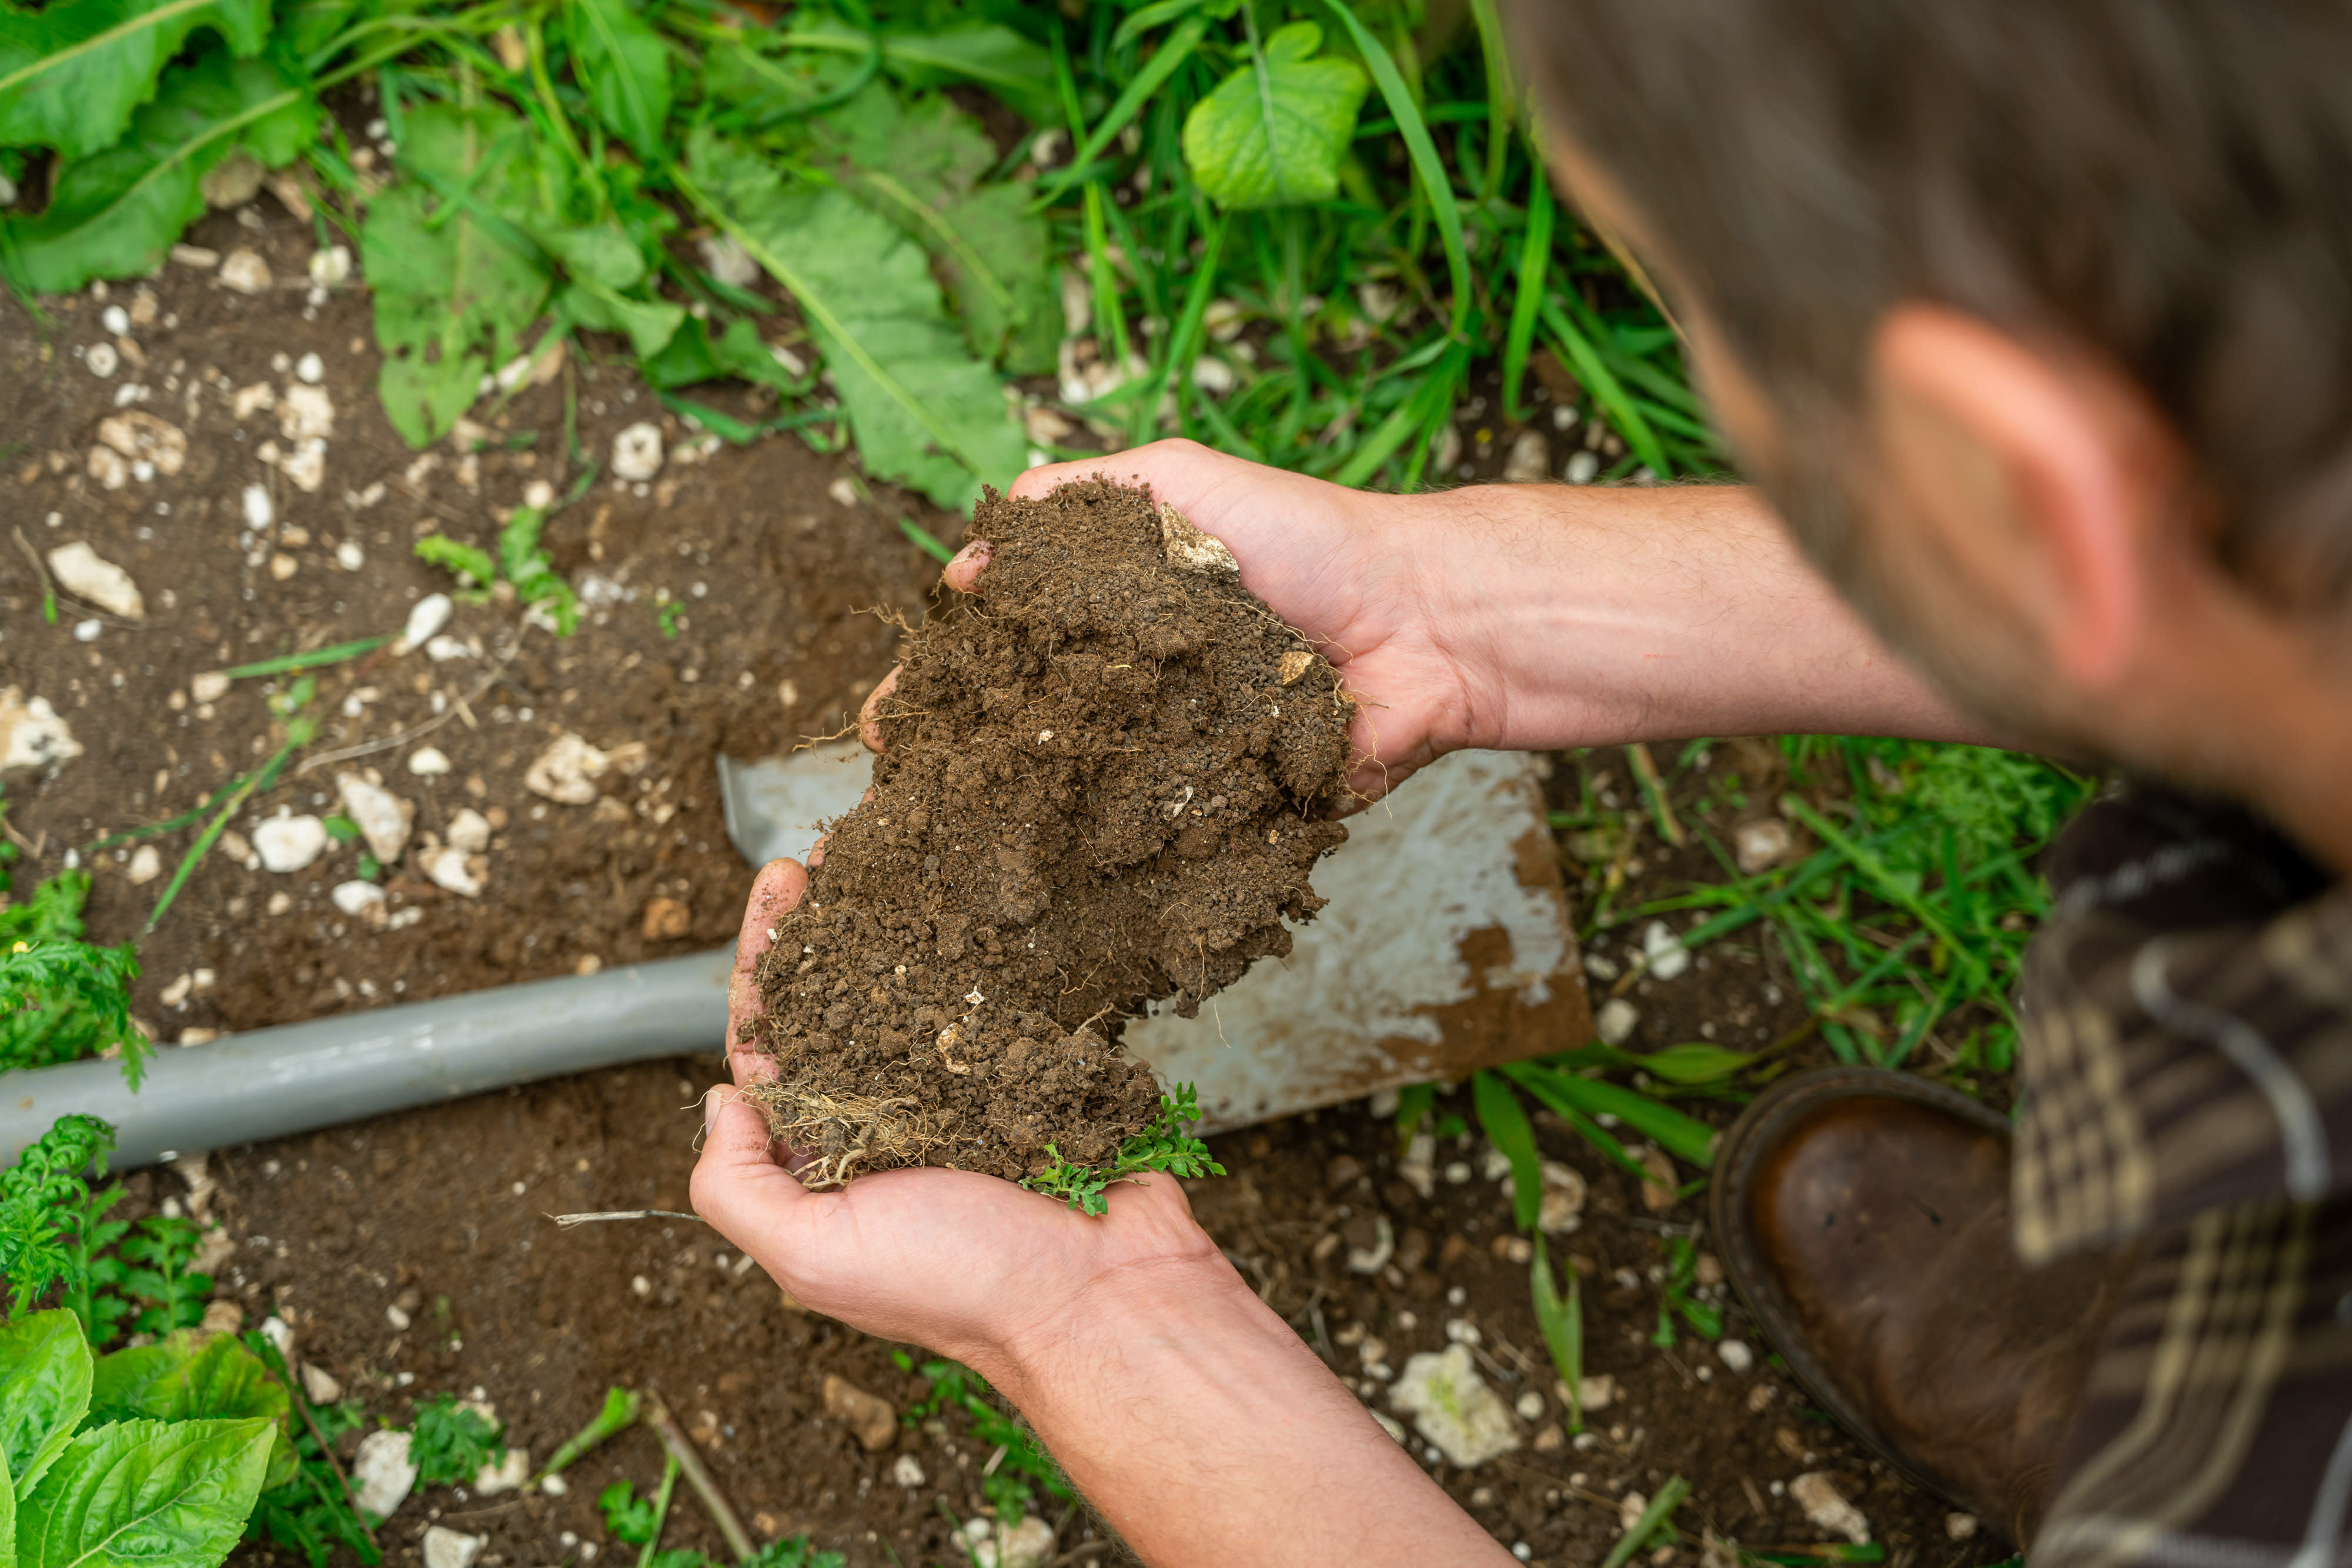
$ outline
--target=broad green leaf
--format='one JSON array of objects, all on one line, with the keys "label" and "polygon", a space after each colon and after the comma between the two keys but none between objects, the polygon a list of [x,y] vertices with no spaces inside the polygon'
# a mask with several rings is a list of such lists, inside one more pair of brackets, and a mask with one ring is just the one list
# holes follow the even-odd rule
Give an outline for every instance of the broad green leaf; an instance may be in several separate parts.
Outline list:
[{"label": "broad green leaf", "polygon": [[376,8],[377,0],[279,0],[273,31],[274,38],[298,59],[304,58],[330,42],[364,14]]},{"label": "broad green leaf", "polygon": [[397,183],[372,204],[361,236],[365,270],[375,295],[375,335],[385,354],[378,382],[387,417],[411,445],[425,446],[444,434],[477,397],[482,379],[516,354],[522,334],[539,314],[551,287],[544,264],[502,214],[533,210],[528,170],[519,159],[492,154],[515,145],[518,121],[501,113],[427,104],[408,112],[402,140],[401,165],[424,176],[419,183]]},{"label": "broad green leaf", "polygon": [[1357,63],[1340,57],[1315,57],[1322,30],[1312,22],[1296,22],[1275,31],[1263,45],[1263,63],[1252,61],[1231,75],[1188,114],[1181,137],[1184,156],[1202,191],[1229,209],[1327,201],[1336,193],[1339,166],[1370,85]]},{"label": "broad green leaf", "polygon": [[70,162],[111,146],[121,138],[137,109],[155,94],[159,78],[194,29],[211,28],[240,57],[260,52],[269,28],[269,0],[68,0],[29,11],[12,5],[0,11],[0,145],[48,147]]},{"label": "broad green leaf", "polygon": [[1531,1124],[1509,1082],[1493,1071],[1481,1070],[1473,1074],[1474,1102],[1482,1126],[1492,1144],[1509,1159],[1513,1179],[1515,1220],[1521,1230],[1533,1230],[1538,1216],[1542,1194],[1539,1156]]},{"label": "broad green leaf", "polygon": [[93,277],[139,276],[158,267],[168,247],[205,208],[198,185],[204,172],[242,144],[266,163],[286,162],[315,135],[319,110],[306,88],[267,59],[236,60],[216,50],[167,74],[155,100],[138,111],[121,142],[62,168],[47,212],[0,220],[0,263],[24,287],[39,293],[77,290]]},{"label": "broad green leaf", "polygon": [[0,1326],[0,1461],[5,1463],[18,1495],[27,1494],[68,1444],[89,1406],[93,1362],[79,1320],[70,1311],[55,1310],[21,1316]]},{"label": "broad green leaf", "polygon": [[868,471],[920,490],[942,507],[961,510],[975,499],[983,482],[1004,486],[1023,469],[1027,444],[992,370],[972,356],[945,309],[924,252],[891,225],[840,190],[790,189],[768,161],[709,134],[696,137],[688,193],[796,298],[829,368]]},{"label": "broad green leaf", "polygon": [[94,1427],[77,1436],[20,1506],[17,1540],[18,1568],[215,1568],[237,1542],[263,1483],[276,1428],[273,1422],[256,1418],[168,1422],[145,1418]]},{"label": "broad green leaf", "polygon": [[742,42],[713,45],[705,54],[703,76],[704,94],[754,127],[823,108],[854,89],[869,71],[867,57],[872,47],[861,34],[851,49],[795,49],[772,55]]},{"label": "broad green leaf", "polygon": [[798,395],[807,392],[806,378],[795,378],[775,359],[751,319],[738,319],[714,338],[702,320],[688,319],[658,354],[647,358],[638,369],[650,386],[664,391],[730,376],[771,386],[782,392]]},{"label": "broad green leaf", "polygon": [[672,100],[668,48],[652,26],[623,0],[572,0],[568,9],[575,78],[585,90],[599,120],[635,151],[641,161],[651,165],[663,160],[663,133]]},{"label": "broad green leaf", "polygon": [[1045,48],[1000,23],[975,22],[919,33],[884,34],[884,67],[903,84],[916,88],[944,86],[961,79],[987,89],[1024,117],[1038,123],[1057,123],[1063,116],[1055,89],[1051,56]]},{"label": "broad green leaf", "polygon": [[289,1393],[261,1361],[231,1335],[219,1335],[200,1345],[191,1333],[179,1330],[155,1344],[112,1353],[96,1363],[88,1421],[93,1425],[144,1417],[178,1421],[194,1418],[258,1416],[275,1421],[279,1432],[272,1451],[268,1484],[275,1487],[293,1479],[296,1463],[290,1426],[291,1409]]},{"label": "broad green leaf", "polygon": [[1032,211],[1026,184],[979,185],[996,155],[977,122],[942,96],[901,110],[887,90],[870,89],[823,120],[817,131],[849,163],[848,184],[866,203],[929,251],[974,349],[1016,375],[1052,370],[1062,329],[1045,219]]},{"label": "broad green leaf", "polygon": [[566,288],[558,302],[558,309],[575,324],[594,330],[615,332],[628,336],[634,352],[642,360],[656,356],[668,344],[686,315],[685,307],[670,302],[631,298],[595,282],[580,281]]},{"label": "broad green leaf", "polygon": [[541,226],[532,235],[546,247],[575,279],[612,289],[626,289],[642,280],[647,269],[642,252],[615,224],[573,226]]}]

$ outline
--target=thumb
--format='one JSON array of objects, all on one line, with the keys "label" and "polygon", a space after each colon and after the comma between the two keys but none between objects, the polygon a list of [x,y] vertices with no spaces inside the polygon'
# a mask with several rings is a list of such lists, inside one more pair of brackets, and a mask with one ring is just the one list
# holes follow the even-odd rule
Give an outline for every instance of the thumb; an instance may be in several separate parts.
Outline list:
[{"label": "thumb", "polygon": [[772,1258],[781,1250],[777,1236],[801,1207],[815,1200],[799,1181],[775,1161],[765,1118],[730,1086],[720,1085],[706,1095],[706,1138],[689,1186],[692,1208],[727,1238],[772,1269]]}]

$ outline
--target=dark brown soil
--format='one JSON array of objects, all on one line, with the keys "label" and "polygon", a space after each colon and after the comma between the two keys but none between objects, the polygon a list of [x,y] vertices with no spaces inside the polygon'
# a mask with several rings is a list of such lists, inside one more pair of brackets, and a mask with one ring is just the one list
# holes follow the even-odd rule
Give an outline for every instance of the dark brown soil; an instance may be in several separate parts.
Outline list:
[{"label": "dark brown soil", "polygon": [[[726,843],[710,769],[717,751],[754,758],[841,727],[890,661],[898,633],[861,607],[919,611],[936,570],[892,525],[905,514],[944,534],[952,522],[781,437],[665,471],[643,497],[605,485],[549,528],[560,570],[608,575],[640,597],[602,606],[568,644],[537,633],[432,740],[454,764],[436,779],[370,758],[430,828],[466,802],[503,815],[478,902],[406,880],[394,894],[425,917],[386,931],[345,922],[326,898],[352,853],[283,877],[214,856],[150,938],[134,1010],[162,1038],[264,1026],[720,945],[732,936],[751,874]],[[918,1394],[885,1343],[782,1305],[772,1286],[699,1225],[669,1220],[556,1228],[549,1213],[687,1206],[700,1092],[721,1074],[719,1040],[680,1039],[678,1061],[595,1072],[212,1156],[213,1204],[236,1249],[216,1270],[219,1296],[290,1322],[298,1346],[382,1422],[404,1423],[416,1398],[479,1389],[537,1459],[590,1419],[611,1385],[658,1388],[761,1539],[804,1531],[859,1568],[965,1563],[949,1528],[984,1511],[980,1481],[994,1451],[950,1415],[868,1453],[823,1398],[833,1375],[906,1408]],[[442,528],[480,543],[530,478],[549,476],[562,427],[561,386],[526,390],[494,431],[534,445],[480,454],[478,493],[456,479],[454,453],[411,491],[404,448],[374,410],[367,301],[354,289],[310,308],[299,287],[249,298],[176,265],[151,283],[167,329],[138,331],[163,414],[207,364],[239,387],[271,379],[273,356],[320,352],[338,417],[321,493],[278,489],[280,580],[236,544],[239,490],[273,479],[207,392],[184,474],[114,493],[72,483],[129,373],[100,380],[72,355],[100,338],[97,298],[43,299],[38,319],[0,297],[0,468],[27,540],[44,550],[79,537],[134,573],[149,601],[145,631],[108,627],[90,643],[42,622],[34,569],[0,542],[0,682],[50,697],[87,751],[58,770],[7,778],[10,821],[29,847],[19,886],[59,870],[67,846],[177,812],[244,767],[272,733],[259,688],[241,683],[206,716],[184,696],[190,675],[230,655],[254,659],[396,629],[412,601],[449,583],[407,556],[416,533]],[[1495,1255],[1512,1223],[1475,1138],[1439,1148],[1471,1171],[1424,1197],[1396,1175],[1393,1129],[1358,1103],[1213,1141],[1234,1176],[1192,1187],[1197,1215],[1244,1274],[1370,1406],[1389,1409],[1350,1330],[1384,1339],[1390,1362],[1444,1345],[1447,1322],[1477,1325],[1499,1391],[1546,1397],[1520,1450],[1471,1472],[1433,1463],[1437,1480],[1506,1545],[1526,1541],[1538,1568],[1599,1563],[1619,1536],[1621,1500],[1678,1473],[1694,1484],[1672,1568],[1697,1568],[1705,1531],[1749,1549],[1819,1542],[1785,1486],[1809,1469],[1836,1472],[1896,1568],[1965,1568],[2008,1556],[1986,1536],[1949,1540],[1944,1506],[1881,1469],[1808,1406],[1730,1303],[1728,1329],[1759,1352],[1751,1374],[1734,1375],[1693,1339],[1655,1348],[1661,1236],[1701,1222],[1698,1201],[1654,1215],[1616,1169],[1539,1118],[1541,1149],[1591,1183],[1583,1228],[1557,1249],[1582,1259],[1588,1367],[1620,1385],[1586,1445],[1540,1446],[1560,1412],[1544,1375],[1524,1268]],[[635,1429],[580,1463],[563,1497],[419,1492],[380,1531],[391,1568],[417,1568],[429,1523],[488,1537],[481,1568],[620,1563],[593,1501],[615,1479],[650,1490],[662,1468],[656,1439]],[[1772,1040],[1805,1016],[1772,940],[1717,942],[1677,981],[1639,980],[1636,1046]],[[1661,846],[1622,757],[1559,759],[1553,804],[1576,809],[1580,771],[1630,825],[1622,838],[1559,846],[1579,912],[1633,908],[1721,873],[1701,844]],[[474,692],[489,662],[380,662],[321,673],[328,746],[359,745],[436,716],[419,674],[446,699]],[[626,825],[530,795],[521,779],[553,719],[600,745],[646,741],[645,783],[605,781],[605,797],[649,801]],[[282,278],[300,277],[312,235],[264,197],[246,221],[215,214],[190,238],[216,251],[253,245]],[[594,455],[657,404],[618,371],[577,365],[581,444]],[[110,851],[93,864],[92,939],[136,938],[160,889]],[[1684,823],[1727,836],[1734,811],[1692,774],[1675,794]],[[193,1199],[179,1175],[134,1172],[124,1218]],[[1398,1237],[1393,1273],[1354,1274],[1346,1253],[1379,1217]],[[725,1550],[682,1488],[663,1546]],[[1125,1563],[1076,1515],[1057,1549],[1070,1568]],[[450,632],[492,648],[513,612],[462,606]],[[324,810],[317,769],[253,803]],[[1622,960],[1639,950],[1640,922],[1617,921],[1586,948]],[[1491,480],[1508,444],[1465,431],[1466,458]],[[688,606],[676,640],[659,634],[652,593],[664,588]],[[1779,795],[1726,746],[1711,778],[1738,764],[1754,799]],[[249,1546],[238,1563],[299,1568],[299,1554]],[[686,906],[685,933],[646,918],[656,899]],[[341,497],[382,479],[386,497],[355,511]],[[346,537],[365,547],[362,570],[335,562]],[[705,400],[747,417],[759,412],[716,390]],[[898,1484],[899,1457],[919,1461],[922,1485]],[[1473,1122],[1465,1092],[1438,1108]]]},{"label": "dark brown soil", "polygon": [[878,707],[885,744],[870,798],[835,824],[805,899],[781,925],[761,976],[776,1081],[755,1091],[782,1138],[817,1156],[803,1179],[824,1186],[866,1169],[939,1164],[1018,1178],[1061,1160],[1096,1166],[1156,1117],[1160,1091],[1149,1068],[1115,1050],[1124,1020],[1163,998],[1187,1017],[1260,957],[1291,951],[1287,928],[1321,907],[1307,873],[1347,831],[1317,816],[1342,778],[1349,706],[1332,668],[1241,586],[1227,554],[1143,489],[1087,480],[1034,501],[985,499],[967,534],[993,547],[974,594],[909,635],[900,680]]}]

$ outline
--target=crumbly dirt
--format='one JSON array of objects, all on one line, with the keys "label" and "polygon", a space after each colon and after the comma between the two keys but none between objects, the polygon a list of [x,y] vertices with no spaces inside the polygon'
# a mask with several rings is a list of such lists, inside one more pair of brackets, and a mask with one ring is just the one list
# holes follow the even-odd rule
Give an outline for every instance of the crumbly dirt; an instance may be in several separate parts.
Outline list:
[{"label": "crumbly dirt", "polygon": [[[733,935],[751,873],[726,843],[711,770],[717,752],[757,758],[841,727],[890,662],[898,633],[860,609],[880,603],[916,618],[937,570],[894,527],[906,515],[945,537],[953,522],[787,437],[666,469],[643,496],[606,485],[549,526],[559,570],[609,579],[636,597],[600,604],[568,644],[534,631],[486,685],[512,608],[461,605],[448,632],[486,656],[337,665],[319,677],[330,747],[365,743],[435,718],[433,694],[468,706],[428,737],[454,764],[447,776],[408,773],[404,747],[365,759],[436,828],[462,805],[499,813],[484,893],[473,901],[395,873],[392,898],[423,917],[388,930],[346,919],[326,896],[356,858],[348,848],[287,876],[210,857],[143,951],[134,1011],[166,1042],[722,946]],[[299,1357],[333,1375],[375,1420],[404,1424],[417,1399],[480,1391],[537,1459],[590,1419],[613,1385],[661,1391],[726,1495],[762,1541],[803,1531],[859,1568],[967,1563],[950,1529],[985,1511],[981,1481],[993,1454],[958,1414],[915,1424],[872,1452],[824,1405],[832,1376],[907,1409],[921,1393],[884,1343],[781,1303],[774,1287],[703,1227],[676,1219],[556,1228],[550,1213],[688,1206],[700,1091],[723,1075],[719,1040],[680,1038],[677,1059],[562,1079],[212,1155],[205,1205],[235,1248],[215,1270],[217,1296],[292,1325]],[[79,538],[133,572],[149,601],[145,631],[105,625],[89,643],[42,621],[34,569],[0,539],[0,681],[51,697],[87,751],[59,769],[6,779],[20,887],[59,870],[66,847],[179,812],[246,766],[272,732],[260,685],[240,683],[206,715],[184,695],[194,671],[395,630],[415,599],[449,583],[407,556],[416,534],[442,528],[479,544],[531,478],[550,477],[562,420],[561,384],[527,389],[507,407],[469,489],[453,448],[412,488],[407,451],[374,410],[367,301],[354,287],[311,307],[299,286],[248,298],[175,265],[150,283],[160,308],[136,381],[174,400],[207,364],[239,386],[289,381],[273,358],[319,351],[338,416],[320,493],[289,488],[251,451],[278,430],[202,403],[185,470],[113,493],[72,482],[128,375],[97,378],[73,354],[137,288],[42,300],[39,319],[0,297],[0,453],[17,525],[41,551]],[[1584,1445],[1540,1446],[1559,1416],[1521,1266],[1507,1260],[1510,1211],[1475,1138],[1444,1141],[1438,1165],[1466,1167],[1423,1196],[1397,1174],[1393,1128],[1359,1102],[1212,1140],[1234,1176],[1191,1186],[1196,1215],[1246,1279],[1371,1409],[1391,1410],[1352,1329],[1381,1339],[1390,1363],[1447,1345],[1447,1323],[1476,1325],[1498,1391],[1543,1398],[1520,1449],[1475,1470],[1427,1467],[1483,1526],[1541,1568],[1601,1562],[1619,1537],[1622,1500],[1679,1474],[1693,1483],[1672,1568],[1696,1568],[1705,1531],[1751,1550],[1821,1543],[1786,1485],[1806,1471],[1831,1471],[1902,1568],[1972,1568],[2010,1555],[1986,1534],[1955,1542],[1942,1504],[1880,1468],[1809,1406],[1730,1301],[1727,1330],[1759,1351],[1739,1375],[1686,1333],[1671,1352],[1654,1346],[1662,1234],[1704,1231],[1703,1199],[1652,1213],[1635,1184],[1543,1114],[1538,1141],[1591,1184],[1581,1230],[1563,1240],[1583,1273],[1587,1367],[1618,1385]],[[422,1490],[379,1531],[390,1568],[418,1568],[428,1525],[487,1537],[481,1568],[619,1562],[594,1499],[617,1479],[649,1492],[662,1471],[658,1442],[637,1428],[583,1459],[563,1496]],[[1636,1050],[1699,1038],[1761,1044],[1804,1021],[1776,943],[1743,934],[1712,945],[1679,979],[1638,981]],[[1636,908],[1720,874],[1699,838],[1670,849],[1640,821],[1621,839],[1565,832],[1558,847],[1579,912]],[[522,777],[555,727],[651,750],[639,775],[598,781],[629,822],[531,795]],[[194,244],[259,249],[280,279],[301,277],[313,235],[268,198],[200,224]],[[617,369],[575,364],[581,445],[601,457],[620,428],[643,417],[688,435]],[[1726,747],[1674,797],[1684,823],[1727,838],[1736,812],[1706,788],[1736,766],[1752,800],[1778,799],[1769,748]],[[161,888],[111,850],[92,862],[91,939],[135,939]],[[1551,803],[1640,803],[1621,756],[1559,758]],[[1059,1562],[1079,1568],[1128,1563],[1083,1512],[1052,1507]],[[1514,432],[1465,406],[1463,480],[1497,478]],[[180,1173],[131,1172],[122,1218],[200,1202]],[[246,484],[277,485],[278,524],[257,566],[235,521]],[[682,1490],[661,1544],[725,1554],[719,1534]],[[332,789],[314,769],[253,803],[324,811]],[[1397,1238],[1392,1264],[1360,1276],[1348,1254],[1383,1218]],[[1641,922],[1617,919],[1585,945],[1621,963],[1639,950]],[[234,1563],[300,1568],[299,1553],[247,1545]],[[685,602],[675,640],[659,633],[656,593]],[[702,401],[753,419],[741,391],[704,390]],[[342,501],[382,479],[387,494],[364,509]],[[345,538],[364,547],[361,570],[338,562]],[[1464,1092],[1438,1106],[1475,1124]],[[1723,1122],[1733,1106],[1685,1103]]]},{"label": "crumbly dirt", "polygon": [[781,1136],[817,1156],[803,1178],[824,1186],[866,1169],[942,1164],[1018,1179],[1055,1162],[1097,1166],[1156,1117],[1160,1091],[1150,1068],[1115,1050],[1124,1021],[1163,998],[1186,1018],[1260,957],[1290,952],[1289,929],[1321,907],[1307,873],[1347,830],[1317,815],[1341,786],[1349,707],[1331,666],[1241,585],[1230,555],[1141,488],[1093,480],[1063,486],[1041,500],[984,499],[966,536],[993,548],[972,595],[910,633],[898,685],[877,706],[884,743],[870,798],[833,826],[823,862],[761,967],[768,1040],[779,1076],[756,1092]]}]

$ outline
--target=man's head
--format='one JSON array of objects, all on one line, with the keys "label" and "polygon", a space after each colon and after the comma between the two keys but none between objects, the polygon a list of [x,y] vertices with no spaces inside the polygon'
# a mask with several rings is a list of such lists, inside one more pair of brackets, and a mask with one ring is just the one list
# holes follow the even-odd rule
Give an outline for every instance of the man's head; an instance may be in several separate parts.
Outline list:
[{"label": "man's head", "polygon": [[1814,554],[1886,632],[1978,706],[2036,736],[2240,789],[2266,761],[2243,753],[2326,713],[2311,704],[2332,685],[2334,731],[2352,724],[2352,13],[2332,4],[2259,0],[1524,0],[1517,21],[1571,193],[1647,261],[1682,319],[1727,434]]}]

